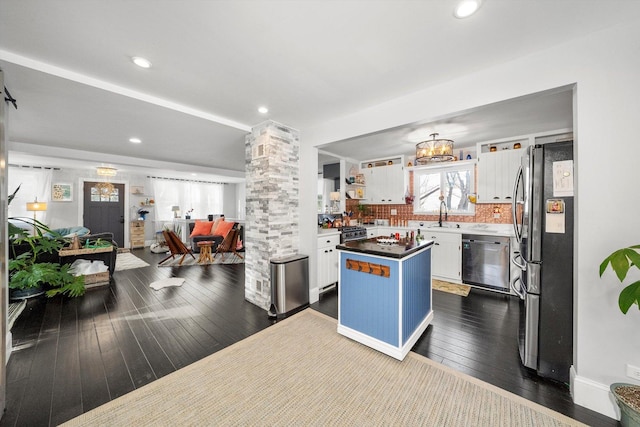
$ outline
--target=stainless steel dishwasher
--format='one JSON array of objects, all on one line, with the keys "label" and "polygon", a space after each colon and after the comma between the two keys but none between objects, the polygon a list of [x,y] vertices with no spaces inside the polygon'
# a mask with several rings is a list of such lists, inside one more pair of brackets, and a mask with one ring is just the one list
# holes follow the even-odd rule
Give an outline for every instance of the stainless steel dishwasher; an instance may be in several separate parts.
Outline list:
[{"label": "stainless steel dishwasher", "polygon": [[493,290],[510,293],[510,238],[496,236],[484,235],[462,234],[462,282]]}]

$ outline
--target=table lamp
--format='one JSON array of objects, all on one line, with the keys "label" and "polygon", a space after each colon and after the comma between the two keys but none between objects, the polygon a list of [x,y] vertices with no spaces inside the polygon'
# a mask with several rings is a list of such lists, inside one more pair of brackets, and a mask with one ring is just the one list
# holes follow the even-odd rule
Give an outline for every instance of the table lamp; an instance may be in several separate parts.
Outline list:
[{"label": "table lamp", "polygon": [[33,211],[34,213],[34,224],[33,222],[34,230],[34,236],[36,233],[36,225],[37,221],[36,216],[38,211],[46,211],[47,209],[47,203],[45,202],[38,202],[36,197],[34,201],[35,202],[27,202],[26,205],[26,210],[29,211]]},{"label": "table lamp", "polygon": [[178,218],[178,213],[180,210],[179,206],[172,206],[172,207],[171,211],[172,210],[174,214],[174,218]]}]

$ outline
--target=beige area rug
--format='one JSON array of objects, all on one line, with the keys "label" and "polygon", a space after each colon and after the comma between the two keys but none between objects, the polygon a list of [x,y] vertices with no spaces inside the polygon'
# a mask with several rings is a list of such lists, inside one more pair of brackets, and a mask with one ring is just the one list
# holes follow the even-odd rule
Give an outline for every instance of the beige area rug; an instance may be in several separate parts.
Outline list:
[{"label": "beige area rug", "polygon": [[471,287],[467,285],[456,284],[448,282],[435,279],[432,279],[432,289],[436,290],[450,293],[466,297],[470,294]]},{"label": "beige area rug", "polygon": [[[180,260],[182,257],[182,255],[174,257],[176,259],[169,259],[162,264],[157,265],[163,267],[198,266],[210,265],[227,264],[240,264],[244,263],[244,258],[229,253],[225,254],[223,260],[221,255],[216,256],[213,262],[198,263],[199,254],[194,252],[195,260],[188,254],[180,266]],[[244,253],[240,254],[244,257]]]},{"label": "beige area rug", "polygon": [[236,426],[378,426],[554,426],[583,425],[563,415],[476,379],[465,375],[411,352],[402,362],[364,346],[338,334],[336,321],[311,309],[307,309],[242,341],[80,416],[64,424],[68,426],[199,425]]},{"label": "beige area rug", "polygon": [[129,252],[120,253],[120,251],[117,255],[115,271],[119,271],[138,268],[149,266],[149,264],[143,260]]}]

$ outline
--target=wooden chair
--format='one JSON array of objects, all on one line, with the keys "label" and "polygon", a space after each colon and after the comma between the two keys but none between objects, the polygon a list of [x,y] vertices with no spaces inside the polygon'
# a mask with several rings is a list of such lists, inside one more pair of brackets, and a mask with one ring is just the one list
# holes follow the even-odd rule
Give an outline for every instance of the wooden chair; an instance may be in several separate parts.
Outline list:
[{"label": "wooden chair", "polygon": [[159,265],[163,263],[169,259],[169,258],[173,259],[177,256],[183,255],[182,256],[178,264],[181,266],[184,260],[187,255],[191,255],[195,261],[195,257],[191,249],[187,248],[176,234],[175,232],[168,230],[163,230],[163,234],[165,241],[168,246],[171,254],[158,263]]},{"label": "wooden chair", "polygon": [[233,255],[242,258],[244,257],[237,252],[237,242],[240,231],[239,229],[231,229],[220,244],[217,246],[216,251],[213,257],[215,262],[216,255],[221,254],[221,260],[224,261],[224,253],[233,253]]}]

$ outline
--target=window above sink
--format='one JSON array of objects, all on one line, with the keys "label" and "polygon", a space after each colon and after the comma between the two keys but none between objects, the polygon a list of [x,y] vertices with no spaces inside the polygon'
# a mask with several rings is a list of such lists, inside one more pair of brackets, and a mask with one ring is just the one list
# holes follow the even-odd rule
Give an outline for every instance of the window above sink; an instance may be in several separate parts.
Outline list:
[{"label": "window above sink", "polygon": [[413,210],[414,214],[422,214],[439,215],[441,206],[439,197],[443,195],[448,215],[474,215],[476,205],[469,200],[469,196],[475,193],[475,161],[459,161],[431,166],[413,167],[414,197]]}]

